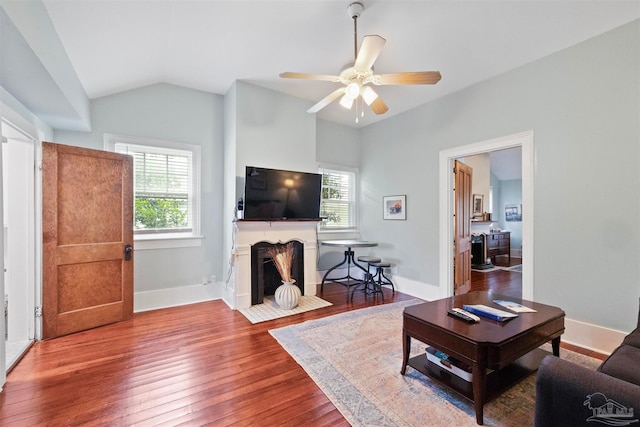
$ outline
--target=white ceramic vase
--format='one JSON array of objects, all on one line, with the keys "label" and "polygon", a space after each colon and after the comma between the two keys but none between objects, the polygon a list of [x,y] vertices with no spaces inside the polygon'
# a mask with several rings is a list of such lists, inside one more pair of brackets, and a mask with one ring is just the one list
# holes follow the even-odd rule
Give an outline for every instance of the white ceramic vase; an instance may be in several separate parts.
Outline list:
[{"label": "white ceramic vase", "polygon": [[295,308],[298,304],[301,296],[301,292],[299,288],[295,284],[295,279],[290,282],[283,281],[283,284],[278,287],[275,291],[275,300],[279,307],[287,310]]}]

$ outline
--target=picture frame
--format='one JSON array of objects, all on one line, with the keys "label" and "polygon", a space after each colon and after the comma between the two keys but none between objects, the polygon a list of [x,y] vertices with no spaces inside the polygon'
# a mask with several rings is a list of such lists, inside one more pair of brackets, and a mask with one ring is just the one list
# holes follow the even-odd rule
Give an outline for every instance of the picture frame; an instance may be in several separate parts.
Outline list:
[{"label": "picture frame", "polygon": [[391,196],[383,196],[383,219],[388,220],[406,220],[406,195],[395,195]]},{"label": "picture frame", "polygon": [[505,204],[505,220],[509,222],[522,222],[522,204]]},{"label": "picture frame", "polygon": [[472,206],[473,208],[472,215],[474,218],[478,217],[482,217],[484,211],[483,208],[483,203],[484,195],[478,194],[473,194],[473,198],[472,200],[473,204]]}]

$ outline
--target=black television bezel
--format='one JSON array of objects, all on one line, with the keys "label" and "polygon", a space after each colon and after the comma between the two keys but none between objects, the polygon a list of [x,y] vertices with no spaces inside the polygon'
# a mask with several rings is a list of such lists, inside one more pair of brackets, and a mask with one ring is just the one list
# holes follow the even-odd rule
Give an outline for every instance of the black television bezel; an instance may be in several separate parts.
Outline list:
[{"label": "black television bezel", "polygon": [[[294,170],[281,169],[253,166],[245,166],[245,177],[243,197],[244,204],[243,221],[321,221],[320,213],[322,174],[318,173],[298,171]],[[284,174],[294,176],[296,175],[305,177],[305,182],[313,179],[317,180],[317,206],[317,216],[312,217],[307,215],[290,217],[286,216],[259,216],[257,215],[252,217],[253,213],[251,213],[252,205],[251,207],[252,200],[247,199],[247,193],[250,180],[250,174],[255,171],[259,173],[261,172],[272,175],[277,174]],[[280,190],[285,187],[279,187]],[[246,214],[250,211],[249,215]]]}]

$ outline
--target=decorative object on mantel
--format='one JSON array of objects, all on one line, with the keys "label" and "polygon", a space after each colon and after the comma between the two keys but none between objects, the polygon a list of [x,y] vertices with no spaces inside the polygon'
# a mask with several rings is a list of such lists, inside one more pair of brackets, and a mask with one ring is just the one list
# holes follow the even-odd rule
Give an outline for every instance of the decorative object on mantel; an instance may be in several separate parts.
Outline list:
[{"label": "decorative object on mantel", "polygon": [[473,194],[473,218],[477,218],[480,220],[484,220],[483,217],[483,203],[484,195],[480,194]]},{"label": "decorative object on mantel", "polygon": [[295,283],[295,279],[291,279],[291,270],[294,253],[294,247],[292,241],[283,246],[275,246],[268,249],[268,253],[271,257],[282,279],[283,284],[276,289],[274,296],[277,303],[283,309],[289,310],[294,308],[298,305],[301,295],[301,291]]}]

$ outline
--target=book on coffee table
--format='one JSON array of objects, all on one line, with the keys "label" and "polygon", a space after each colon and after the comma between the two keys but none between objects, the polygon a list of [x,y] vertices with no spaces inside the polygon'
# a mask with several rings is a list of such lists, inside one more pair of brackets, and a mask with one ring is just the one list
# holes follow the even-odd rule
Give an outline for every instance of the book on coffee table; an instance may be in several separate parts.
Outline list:
[{"label": "book on coffee table", "polygon": [[483,316],[495,320],[500,321],[504,321],[508,320],[512,318],[518,317],[518,314],[513,313],[480,304],[474,305],[463,305],[463,309],[468,311],[479,316]]},{"label": "book on coffee table", "polygon": [[536,310],[513,301],[503,300],[493,300],[493,302],[506,308],[515,312],[536,312]]}]

